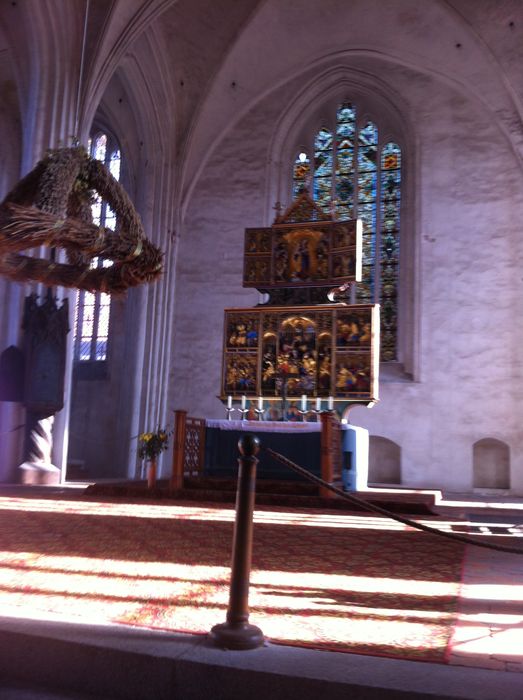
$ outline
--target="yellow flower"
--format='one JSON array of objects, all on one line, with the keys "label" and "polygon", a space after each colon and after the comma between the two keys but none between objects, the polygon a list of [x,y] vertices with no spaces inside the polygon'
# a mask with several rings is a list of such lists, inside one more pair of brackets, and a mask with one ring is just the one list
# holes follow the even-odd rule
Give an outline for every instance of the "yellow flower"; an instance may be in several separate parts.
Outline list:
[{"label": "yellow flower", "polygon": [[139,435],[138,455],[143,459],[150,459],[157,456],[164,450],[168,449],[168,444],[169,438],[172,433],[167,431],[168,430],[158,428],[156,432],[145,432]]}]

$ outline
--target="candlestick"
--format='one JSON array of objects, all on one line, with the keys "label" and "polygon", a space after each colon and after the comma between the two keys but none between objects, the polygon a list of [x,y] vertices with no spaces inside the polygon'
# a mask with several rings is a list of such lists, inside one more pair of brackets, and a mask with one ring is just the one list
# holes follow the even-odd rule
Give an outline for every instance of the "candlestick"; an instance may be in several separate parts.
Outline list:
[{"label": "candlestick", "polygon": [[307,396],[308,395],[305,394],[301,395],[301,409],[297,412],[299,412],[302,418],[302,421],[306,421],[306,416],[309,412],[307,406]]},{"label": "candlestick", "polygon": [[263,404],[263,399],[262,397],[258,397],[258,399],[257,408],[253,409],[256,416],[258,421],[264,420],[263,419],[263,415],[265,411]]},{"label": "candlestick", "polygon": [[322,398],[318,397],[316,399],[315,408],[311,411],[315,416],[316,422],[320,422],[321,406],[321,399]]},{"label": "candlestick", "polygon": [[241,419],[242,421],[246,420],[247,415],[249,411],[249,409],[245,408],[241,408],[237,409],[241,415]]}]

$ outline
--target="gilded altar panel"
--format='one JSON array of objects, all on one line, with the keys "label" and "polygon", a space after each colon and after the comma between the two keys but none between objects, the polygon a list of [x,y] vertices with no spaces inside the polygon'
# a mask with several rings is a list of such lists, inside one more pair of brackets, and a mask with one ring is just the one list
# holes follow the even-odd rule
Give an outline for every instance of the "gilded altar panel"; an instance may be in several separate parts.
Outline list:
[{"label": "gilded altar panel", "polygon": [[225,311],[222,386],[221,398],[231,395],[237,399],[242,396],[261,396],[265,398],[298,397],[305,394],[309,397],[333,397],[350,401],[376,401],[378,396],[379,305],[325,305],[309,307],[259,307],[252,309],[229,309]]},{"label": "gilded altar panel", "polygon": [[313,221],[297,223],[280,223],[264,229],[245,229],[243,286],[264,289],[302,287],[323,287],[334,286],[342,282],[361,281],[361,221]]}]

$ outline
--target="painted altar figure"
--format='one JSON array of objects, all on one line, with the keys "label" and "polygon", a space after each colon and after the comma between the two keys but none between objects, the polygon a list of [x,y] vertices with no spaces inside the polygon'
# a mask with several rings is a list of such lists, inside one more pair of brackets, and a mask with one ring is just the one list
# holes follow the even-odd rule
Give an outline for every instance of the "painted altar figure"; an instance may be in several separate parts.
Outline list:
[{"label": "painted altar figure", "polygon": [[354,386],[356,382],[356,377],[354,373],[345,365],[347,364],[342,364],[338,369],[336,381],[336,387],[340,392],[344,392],[351,391]]},{"label": "painted altar figure", "polygon": [[371,324],[367,322],[366,322],[363,327],[363,331],[359,339],[360,346],[362,344],[370,344],[372,336],[371,333]]},{"label": "painted altar figure", "polygon": [[239,356],[235,355],[227,358],[225,390],[233,393],[237,392],[246,393],[254,391],[255,387],[256,367],[256,357],[246,356],[248,355]]},{"label": "painted altar figure", "polygon": [[319,388],[326,391],[330,389],[331,379],[331,361],[330,354],[326,354],[322,359],[319,368],[319,373],[318,382]]},{"label": "painted altar figure", "polygon": [[297,406],[295,402],[290,402],[284,417],[286,421],[294,422],[301,421],[301,415]]},{"label": "painted altar figure", "polygon": [[[311,281],[326,275],[327,270],[324,235],[321,231],[301,229],[285,233],[276,248],[276,277],[281,280],[286,279],[291,282]],[[287,269],[283,270],[285,265]]]},{"label": "painted altar figure", "polygon": [[298,244],[293,256],[293,272],[298,278],[307,279],[310,277],[310,254],[307,240],[301,239]]},{"label": "painted altar figure", "polygon": [[280,350],[278,360],[278,370],[288,375],[287,389],[289,396],[314,391],[316,380],[317,353],[316,346],[316,330],[315,323],[309,316],[289,316],[282,321],[279,332],[280,344]]}]

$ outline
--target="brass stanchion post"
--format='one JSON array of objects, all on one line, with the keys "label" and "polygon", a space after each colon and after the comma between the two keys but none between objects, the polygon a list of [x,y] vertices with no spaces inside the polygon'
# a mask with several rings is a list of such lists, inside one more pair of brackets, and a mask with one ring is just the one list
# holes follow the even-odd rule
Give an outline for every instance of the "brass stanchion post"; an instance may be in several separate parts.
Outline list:
[{"label": "brass stanchion post", "polygon": [[248,622],[249,616],[248,601],[252,548],[253,512],[254,508],[256,468],[258,461],[256,456],[260,447],[260,441],[255,435],[247,434],[240,439],[238,444],[240,452],[236,505],[236,515],[233,540],[229,604],[225,622],[214,626],[210,632],[210,637],[218,646],[234,650],[254,649],[264,644],[264,637],[261,630]]}]

